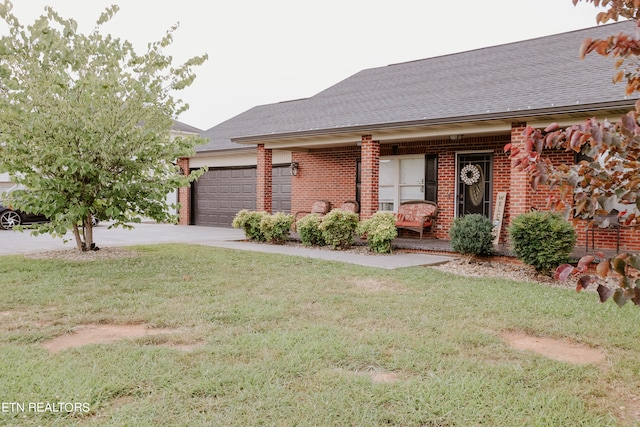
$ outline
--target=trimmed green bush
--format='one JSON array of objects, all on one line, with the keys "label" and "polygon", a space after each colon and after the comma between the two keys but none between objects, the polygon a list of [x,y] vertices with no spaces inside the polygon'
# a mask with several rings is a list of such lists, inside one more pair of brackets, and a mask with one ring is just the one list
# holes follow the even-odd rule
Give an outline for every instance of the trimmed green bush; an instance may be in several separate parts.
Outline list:
[{"label": "trimmed green bush", "polygon": [[237,213],[232,222],[232,227],[243,229],[247,238],[254,241],[264,242],[266,239],[261,229],[260,224],[264,216],[270,215],[266,212],[259,212],[243,209]]},{"label": "trimmed green bush", "polygon": [[323,246],[326,244],[322,232],[319,227],[322,221],[321,217],[317,214],[310,214],[305,216],[296,222],[296,228],[300,237],[302,244],[306,246]]},{"label": "trimmed green bush", "polygon": [[348,211],[338,209],[334,209],[323,217],[322,221],[319,227],[322,232],[323,237],[326,243],[334,249],[348,249],[354,242],[354,235],[359,219],[358,214]]},{"label": "trimmed green bush", "polygon": [[369,249],[373,252],[382,253],[390,253],[392,250],[391,243],[393,239],[397,237],[397,230],[395,226],[395,218],[392,212],[377,212],[368,219],[359,223],[356,230],[358,235],[362,237],[366,237]]},{"label": "trimmed green bush", "polygon": [[263,216],[260,223],[260,230],[266,241],[275,244],[284,244],[288,239],[291,227],[293,223],[294,219],[293,215],[281,212],[275,213],[277,214]]},{"label": "trimmed green bush", "polygon": [[494,249],[493,242],[494,237],[492,233],[493,227],[491,220],[479,214],[469,214],[455,219],[449,231],[452,247],[455,251],[465,255],[491,255]]},{"label": "trimmed green bush", "polygon": [[512,220],[508,230],[513,251],[518,258],[525,263],[533,266],[538,272],[548,273],[560,265],[569,262],[569,256],[573,250],[577,239],[577,235],[572,225],[558,213],[550,212],[535,211],[520,215]]}]

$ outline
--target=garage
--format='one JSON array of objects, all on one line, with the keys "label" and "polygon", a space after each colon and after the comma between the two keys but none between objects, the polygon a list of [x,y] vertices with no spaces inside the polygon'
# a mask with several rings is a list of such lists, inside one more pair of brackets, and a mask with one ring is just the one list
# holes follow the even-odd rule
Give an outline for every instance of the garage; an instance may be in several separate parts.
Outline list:
[{"label": "garage", "polygon": [[[242,209],[255,210],[256,204],[256,193],[257,171],[256,167],[233,167],[229,168],[211,168],[192,185],[192,223],[196,225],[223,227],[231,227],[231,223],[236,213]],[[288,166],[274,166],[272,182],[273,188],[272,203],[273,212],[283,212],[290,213],[291,205],[291,174]]]}]

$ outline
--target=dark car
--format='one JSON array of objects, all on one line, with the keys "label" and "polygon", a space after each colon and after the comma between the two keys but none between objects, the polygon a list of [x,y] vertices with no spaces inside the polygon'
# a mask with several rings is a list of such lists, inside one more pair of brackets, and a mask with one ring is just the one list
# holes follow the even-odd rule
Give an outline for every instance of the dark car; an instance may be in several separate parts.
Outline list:
[{"label": "dark car", "polygon": [[23,212],[18,210],[14,210],[9,206],[4,206],[0,201],[0,228],[4,230],[9,230],[16,226],[23,224],[30,223],[39,222],[43,222],[47,221],[47,218],[41,215],[36,215]]},{"label": "dark car", "polygon": [[[9,230],[18,225],[42,222],[47,222],[48,218],[42,215],[32,214],[13,209],[10,205],[7,206],[0,200],[0,229]],[[99,222],[98,218],[93,218],[93,225],[97,226]],[[15,186],[8,190],[7,190],[5,194],[9,193],[15,189],[21,187]]]}]

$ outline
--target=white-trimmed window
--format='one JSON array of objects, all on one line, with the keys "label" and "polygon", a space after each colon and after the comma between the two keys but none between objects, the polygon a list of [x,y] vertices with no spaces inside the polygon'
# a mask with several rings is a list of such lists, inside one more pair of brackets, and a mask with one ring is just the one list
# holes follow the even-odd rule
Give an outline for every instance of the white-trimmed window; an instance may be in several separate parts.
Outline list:
[{"label": "white-trimmed window", "polygon": [[405,156],[381,157],[380,161],[379,176],[379,210],[397,212],[399,204],[405,201],[414,200],[425,200],[425,158],[423,154],[419,156]]}]

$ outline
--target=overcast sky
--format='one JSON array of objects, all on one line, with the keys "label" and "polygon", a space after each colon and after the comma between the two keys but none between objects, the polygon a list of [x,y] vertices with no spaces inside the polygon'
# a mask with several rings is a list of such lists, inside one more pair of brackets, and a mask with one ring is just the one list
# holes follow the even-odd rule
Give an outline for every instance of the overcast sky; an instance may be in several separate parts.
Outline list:
[{"label": "overcast sky", "polygon": [[179,94],[192,107],[178,119],[205,130],[255,106],[311,96],[361,70],[517,41],[594,26],[597,11],[592,4],[581,2],[574,7],[571,0],[317,0],[119,0],[13,0],[14,12],[23,24],[30,24],[50,5],[63,16],[74,18],[83,32],[91,32],[100,13],[109,5],[118,4],[121,10],[103,30],[133,43],[141,54],[148,42],[159,40],[174,23],[181,23],[170,51],[177,61],[205,53],[209,55],[207,63],[196,70],[198,77],[192,86]]}]

